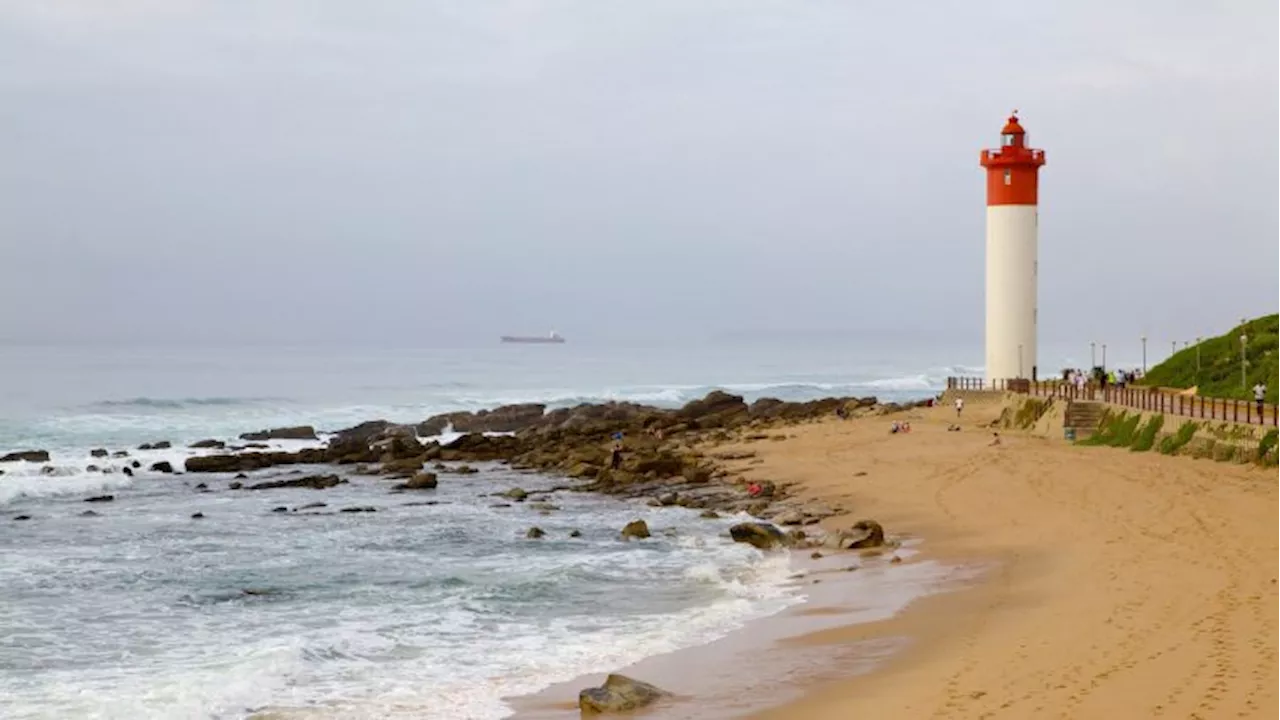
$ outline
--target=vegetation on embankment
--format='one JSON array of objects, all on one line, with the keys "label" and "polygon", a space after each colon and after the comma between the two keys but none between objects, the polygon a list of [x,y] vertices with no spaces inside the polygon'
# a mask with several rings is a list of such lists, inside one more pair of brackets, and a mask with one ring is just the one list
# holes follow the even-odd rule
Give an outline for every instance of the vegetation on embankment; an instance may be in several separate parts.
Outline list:
[{"label": "vegetation on embankment", "polygon": [[1108,409],[1102,415],[1096,432],[1088,438],[1077,441],[1078,445],[1126,448],[1134,452],[1145,452],[1155,450],[1166,455],[1189,455],[1195,458],[1209,458],[1219,461],[1250,462],[1273,467],[1277,465],[1277,446],[1280,442],[1280,436],[1274,428],[1255,441],[1243,426],[1226,423],[1215,424],[1205,422],[1185,421],[1172,433],[1161,433],[1166,419],[1163,414],[1152,414],[1144,419],[1142,413]]},{"label": "vegetation on embankment", "polygon": [[[1197,387],[1201,396],[1253,400],[1252,387],[1260,381],[1267,385],[1267,402],[1276,403],[1280,384],[1280,315],[1273,314],[1249,321],[1218,337],[1210,338],[1181,350],[1148,371],[1142,381],[1144,385],[1179,388]],[[1245,335],[1246,384],[1241,383],[1241,347],[1240,336]]]}]

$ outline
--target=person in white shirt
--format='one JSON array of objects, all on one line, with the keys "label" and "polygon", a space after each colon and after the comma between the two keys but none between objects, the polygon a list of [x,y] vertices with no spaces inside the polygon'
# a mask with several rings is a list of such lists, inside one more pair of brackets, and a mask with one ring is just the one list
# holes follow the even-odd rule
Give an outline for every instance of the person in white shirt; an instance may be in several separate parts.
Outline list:
[{"label": "person in white shirt", "polygon": [[964,399],[958,397],[955,401],[955,408],[958,419],[961,415],[964,404]]},{"label": "person in white shirt", "polygon": [[1257,410],[1260,420],[1264,417],[1264,404],[1267,389],[1265,383],[1259,382],[1252,388],[1257,406]]}]

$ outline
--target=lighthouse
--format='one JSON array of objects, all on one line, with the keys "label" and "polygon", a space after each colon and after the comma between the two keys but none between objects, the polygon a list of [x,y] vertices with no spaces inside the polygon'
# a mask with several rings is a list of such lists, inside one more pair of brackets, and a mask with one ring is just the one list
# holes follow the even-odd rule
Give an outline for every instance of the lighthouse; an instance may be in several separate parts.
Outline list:
[{"label": "lighthouse", "polygon": [[999,149],[982,150],[980,163],[987,173],[985,375],[988,381],[1037,377],[1038,171],[1045,162],[1044,151],[1028,147],[1026,131],[1020,123],[1015,110],[1002,129]]}]

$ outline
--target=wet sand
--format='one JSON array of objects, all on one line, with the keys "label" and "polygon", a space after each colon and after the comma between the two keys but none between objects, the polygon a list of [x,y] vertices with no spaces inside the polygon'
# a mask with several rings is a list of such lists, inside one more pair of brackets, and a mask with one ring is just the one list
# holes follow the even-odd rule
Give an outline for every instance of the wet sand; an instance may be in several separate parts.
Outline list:
[{"label": "wet sand", "polygon": [[[729,464],[748,476],[796,484],[795,493],[854,509],[821,524],[834,529],[864,517],[878,519],[890,533],[921,539],[916,557],[881,569],[888,577],[928,562],[947,568],[985,567],[981,580],[958,590],[923,597],[887,620],[850,614],[866,591],[838,580],[815,586],[810,604],[752,625],[719,643],[645,661],[624,671],[661,685],[666,680],[683,698],[645,717],[841,720],[865,714],[893,718],[1273,718],[1277,697],[1277,476],[1275,470],[1103,448],[1074,447],[1055,439],[1004,432],[999,446],[979,424],[996,418],[999,405],[970,401],[959,433],[945,430],[955,413],[945,408],[909,412],[913,433],[890,436],[887,417],[823,422],[790,428],[788,441],[746,443],[758,458]],[[520,702],[520,717],[570,717],[575,690],[603,677],[582,678]]]}]

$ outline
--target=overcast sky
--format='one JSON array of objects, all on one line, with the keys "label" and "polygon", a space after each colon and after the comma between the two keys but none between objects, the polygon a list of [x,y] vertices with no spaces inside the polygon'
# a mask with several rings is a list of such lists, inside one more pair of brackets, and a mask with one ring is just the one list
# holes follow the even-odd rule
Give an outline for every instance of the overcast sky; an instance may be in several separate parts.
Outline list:
[{"label": "overcast sky", "polygon": [[463,2],[310,0],[0,0],[0,340],[261,340],[478,338],[555,328],[572,337],[711,333],[749,330],[892,331],[982,340],[985,179],[977,161],[1014,107],[1048,162],[1041,175],[1040,308],[1042,343],[1205,334],[1278,307],[1278,8],[1275,0],[1003,2],[683,1]]}]

